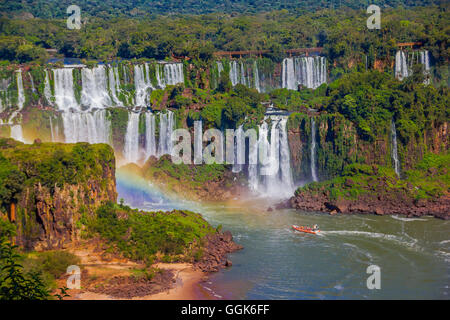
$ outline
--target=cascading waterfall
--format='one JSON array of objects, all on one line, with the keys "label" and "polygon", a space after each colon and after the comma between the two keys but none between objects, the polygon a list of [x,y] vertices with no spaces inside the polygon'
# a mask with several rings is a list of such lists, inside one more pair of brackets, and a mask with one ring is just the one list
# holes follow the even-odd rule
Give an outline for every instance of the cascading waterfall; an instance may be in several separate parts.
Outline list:
[{"label": "cascading waterfall", "polygon": [[65,142],[68,143],[84,142],[93,143],[110,143],[110,129],[111,125],[109,120],[107,119],[105,110],[95,110],[97,111],[84,113],[78,112],[72,112],[68,111],[61,114],[64,128]]},{"label": "cascading waterfall", "polygon": [[304,57],[284,58],[282,65],[282,87],[293,90],[297,90],[299,85],[302,85],[306,87],[315,89],[327,81],[326,60],[324,57],[316,56],[318,57]]},{"label": "cascading waterfall", "polygon": [[62,68],[58,69],[53,69],[54,77],[54,94],[55,102],[58,107],[59,111],[68,111],[71,109],[80,111],[80,107],[75,97],[73,79],[73,68]]},{"label": "cascading waterfall", "polygon": [[398,177],[400,177],[401,171],[400,166],[400,162],[398,156],[397,137],[395,122],[392,119],[391,124],[391,140],[392,138],[391,145],[391,152],[394,169]]},{"label": "cascading waterfall", "polygon": [[12,138],[15,140],[25,143],[25,141],[23,137],[23,133],[21,124],[15,124],[17,125],[12,125],[10,128],[11,132],[10,133]]},{"label": "cascading waterfall", "polygon": [[45,70],[44,90],[44,96],[46,100],[46,101],[51,107],[53,104],[52,95],[50,85],[48,70]]},{"label": "cascading waterfall", "polygon": [[147,161],[150,156],[156,156],[156,151],[155,130],[155,118],[154,114],[150,112],[146,112],[145,114],[146,134],[145,139],[146,137],[145,144],[145,157],[146,155],[145,161],[146,159]]},{"label": "cascading waterfall", "polygon": [[110,67],[109,68],[108,74],[109,86],[109,90],[111,97],[113,103],[117,106],[122,106],[122,102],[120,101],[118,97],[120,93],[120,80],[118,71],[118,67],[114,67],[112,66]]},{"label": "cascading waterfall", "polygon": [[[426,50],[422,51],[413,51],[407,55],[404,51],[399,50],[396,54],[395,65],[395,77],[400,80],[404,79],[412,74],[412,68],[414,64],[419,64],[423,65],[423,72],[425,76],[429,76],[430,71],[429,51]],[[426,79],[425,82],[427,85],[430,81],[430,79]]]},{"label": "cascading waterfall", "polygon": [[30,79],[32,93],[36,93],[36,91],[33,78],[30,72],[28,72],[28,75]]},{"label": "cascading waterfall", "polygon": [[11,132],[10,133],[12,138],[18,141],[25,142],[23,138],[23,134],[22,127],[20,124],[15,124],[17,125],[12,125],[10,128]]},{"label": "cascading waterfall", "polygon": [[165,154],[171,154],[172,148],[171,134],[172,134],[174,124],[173,119],[173,112],[169,111],[166,113],[160,113],[160,123],[159,140],[159,144],[158,155],[161,156]]},{"label": "cascading waterfall", "polygon": [[164,88],[168,85],[175,85],[180,83],[184,83],[183,63],[166,63],[162,64],[156,64],[156,75],[158,87]]},{"label": "cascading waterfall", "polygon": [[135,86],[136,93],[135,94],[135,102],[136,106],[145,106],[149,103],[151,90],[154,89],[150,79],[149,68],[148,64],[143,64],[134,66]]},{"label": "cascading waterfall", "polygon": [[127,163],[133,162],[138,163],[140,159],[139,144],[139,122],[140,114],[135,112],[130,112],[129,115],[128,123],[125,138],[124,150],[123,154],[125,159]]},{"label": "cascading waterfall", "polygon": [[236,61],[231,61],[230,64],[230,68],[229,77],[232,84],[234,86],[239,83],[238,76],[238,65]]},{"label": "cascading waterfall", "polygon": [[88,68],[82,68],[81,71],[82,81],[81,104],[86,107],[92,109],[97,108],[97,109],[106,107],[111,106],[112,102],[110,97],[108,93],[106,68],[102,65],[100,65],[92,69]]},{"label": "cascading waterfall", "polygon": [[311,165],[311,173],[312,179],[314,182],[318,181],[317,175],[316,164],[316,130],[315,121],[314,117],[311,117],[311,146],[310,151]]},{"label": "cascading waterfall", "polygon": [[256,60],[255,60],[253,65],[253,69],[254,85],[255,89],[259,92],[261,92],[260,82],[259,75],[258,66]]},{"label": "cascading waterfall", "polygon": [[22,72],[23,71],[19,70],[17,72],[17,83],[18,101],[18,111],[22,110],[23,107],[25,102],[25,97],[23,85]]},{"label": "cascading waterfall", "polygon": [[408,77],[409,74],[408,67],[405,54],[403,51],[397,51],[396,55],[395,64],[395,76],[400,80],[404,79],[404,78]]},{"label": "cascading waterfall", "polygon": [[[259,72],[257,62],[255,61],[251,64],[246,65],[243,61],[239,61],[232,60],[229,65],[230,67],[229,76],[230,80],[233,86],[240,84],[244,85],[248,87],[255,88],[259,92],[263,91],[262,90],[260,82]],[[218,70],[219,76],[223,69],[222,63],[218,61]]]},{"label": "cascading waterfall", "polygon": [[[293,183],[290,162],[290,155],[286,125],[287,121],[287,116],[267,116],[272,122],[270,130],[268,124],[264,121],[259,127],[258,148],[250,148],[248,172],[250,189],[262,194],[272,197],[284,197],[292,195],[293,189]],[[255,166],[250,163],[257,163]]]}]

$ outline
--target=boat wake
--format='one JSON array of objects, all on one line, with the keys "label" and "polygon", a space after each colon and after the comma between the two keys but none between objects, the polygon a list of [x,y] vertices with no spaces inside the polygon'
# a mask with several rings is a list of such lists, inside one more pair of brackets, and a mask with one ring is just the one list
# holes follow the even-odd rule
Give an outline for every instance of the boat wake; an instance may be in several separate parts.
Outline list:
[{"label": "boat wake", "polygon": [[396,220],[409,222],[414,221],[428,221],[427,219],[417,218],[410,218],[400,217],[396,215],[392,215],[391,217]]},{"label": "boat wake", "polygon": [[423,250],[417,246],[417,240],[413,238],[408,236],[412,241],[407,241],[401,237],[393,235],[372,232],[358,231],[342,230],[337,231],[321,231],[320,234],[324,236],[329,235],[357,236],[362,236],[377,239],[385,240],[394,242],[400,245],[418,250]]}]

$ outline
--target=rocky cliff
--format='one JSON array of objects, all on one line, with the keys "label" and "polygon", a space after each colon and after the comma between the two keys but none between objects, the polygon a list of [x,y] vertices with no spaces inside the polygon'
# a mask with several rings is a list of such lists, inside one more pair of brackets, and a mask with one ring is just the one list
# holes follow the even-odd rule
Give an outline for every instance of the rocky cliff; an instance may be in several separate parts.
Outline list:
[{"label": "rocky cliff", "polygon": [[[345,166],[354,163],[359,163],[371,165],[392,166],[392,141],[390,124],[387,120],[384,124],[379,124],[375,141],[366,140],[360,136],[354,124],[339,114],[313,113],[295,113],[290,116],[288,124],[288,133],[291,156],[291,165],[295,181],[312,181],[311,174],[311,154],[310,150],[312,141],[311,126],[311,117],[315,118],[316,134],[316,162],[318,177],[320,181],[333,178],[341,174]],[[425,153],[430,152],[437,154],[449,149],[448,121],[434,124],[430,129],[424,131],[424,135],[419,137],[411,136],[408,141],[398,140],[398,156],[403,170],[408,170],[414,168],[415,164],[422,159]]]},{"label": "rocky cliff", "polygon": [[26,145],[11,139],[0,139],[0,146],[0,179],[5,190],[0,197],[0,213],[3,218],[7,218],[16,224],[17,230],[16,243],[24,248],[37,250],[62,248],[72,241],[80,238],[82,231],[82,221],[89,218],[104,201],[116,201],[115,164],[114,152],[110,146],[104,144],[90,145],[86,143],[70,144],[48,143],[41,143],[37,141],[31,145]]}]

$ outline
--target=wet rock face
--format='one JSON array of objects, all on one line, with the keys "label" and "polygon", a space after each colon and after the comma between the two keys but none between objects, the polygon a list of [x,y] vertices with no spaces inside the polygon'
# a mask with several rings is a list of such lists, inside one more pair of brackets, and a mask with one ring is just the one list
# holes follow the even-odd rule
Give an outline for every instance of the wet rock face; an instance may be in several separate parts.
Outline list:
[{"label": "wet rock face", "polygon": [[205,238],[206,244],[203,249],[204,251],[202,258],[199,262],[195,263],[195,267],[196,267],[205,272],[215,272],[225,267],[231,267],[232,262],[226,258],[227,254],[244,248],[240,245],[236,244],[233,240],[231,232],[226,231],[222,233],[216,233],[212,235],[209,235]]},{"label": "wet rock face", "polygon": [[[9,212],[7,216],[14,216],[12,220],[16,225],[17,234],[16,244],[28,250],[38,250],[61,249],[66,247],[72,242],[80,239],[83,226],[80,221],[82,217],[88,217],[94,214],[99,206],[106,201],[117,202],[117,197],[115,175],[115,161],[113,151],[109,146],[92,145],[94,160],[82,160],[77,170],[73,171],[73,175],[62,176],[58,174],[58,183],[45,184],[46,174],[53,174],[53,169],[49,169],[42,174],[36,175],[34,167],[43,166],[42,153],[40,159],[28,158],[21,159],[11,158],[27,177],[31,177],[16,196],[17,202],[12,206],[15,211],[13,215]],[[51,163],[56,167],[61,167],[67,172],[70,166],[61,156],[61,159],[53,158]],[[71,148],[64,146],[55,145],[51,152],[59,153],[62,148]],[[91,146],[86,146],[86,153],[91,151]],[[0,211],[0,216],[7,214]],[[33,148],[40,147],[33,144]]]},{"label": "wet rock face", "polygon": [[19,235],[18,239],[23,246],[31,249],[38,250],[59,249],[64,248],[72,242],[80,239],[81,229],[76,225],[83,214],[93,215],[95,211],[103,202],[110,201],[116,202],[117,198],[114,174],[110,171],[102,181],[93,180],[86,183],[86,185],[65,185],[61,188],[56,187],[53,192],[39,184],[35,189],[36,227],[38,234],[38,238],[25,234]]}]

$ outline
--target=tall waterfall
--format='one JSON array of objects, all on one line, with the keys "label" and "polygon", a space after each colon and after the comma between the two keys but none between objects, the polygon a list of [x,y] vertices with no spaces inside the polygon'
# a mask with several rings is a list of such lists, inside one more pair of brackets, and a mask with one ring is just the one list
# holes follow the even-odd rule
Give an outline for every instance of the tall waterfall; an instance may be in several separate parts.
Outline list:
[{"label": "tall waterfall", "polygon": [[254,85],[255,89],[259,92],[261,92],[261,89],[259,77],[259,73],[257,64],[256,59],[254,62],[253,69]]},{"label": "tall waterfall", "polygon": [[53,105],[52,95],[50,86],[50,82],[49,77],[48,70],[45,70],[44,90],[44,96],[45,98],[47,103],[51,106]]},{"label": "tall waterfall", "polygon": [[311,117],[311,146],[310,151],[311,165],[311,173],[312,179],[314,182],[318,181],[317,175],[316,164],[316,130],[315,121],[314,117]]},{"label": "tall waterfall", "polygon": [[160,113],[160,120],[159,143],[159,147],[158,152],[159,156],[166,154],[171,154],[172,149],[172,145],[171,136],[173,129],[174,125],[173,118],[173,112],[169,111],[166,113]]},{"label": "tall waterfall", "polygon": [[[242,61],[238,61],[234,60],[230,62],[230,69],[229,74],[230,80],[233,86],[240,84],[244,85],[251,88],[255,88],[259,92],[263,91],[262,90],[257,62],[255,59],[252,64],[245,63]],[[220,64],[218,62],[218,69],[219,75],[223,71],[223,67],[221,61]]]},{"label": "tall waterfall", "polygon": [[36,93],[36,90],[33,78],[30,72],[28,72],[28,76],[30,79],[32,93]]},{"label": "tall waterfall", "polygon": [[391,124],[391,140],[392,138],[391,145],[391,152],[394,169],[398,177],[400,177],[401,172],[400,163],[398,156],[397,140],[397,136],[395,123],[392,119]]},{"label": "tall waterfall", "polygon": [[282,65],[282,87],[294,90],[298,90],[298,85],[302,85],[306,87],[315,89],[327,81],[326,58],[318,56],[316,57],[306,57],[284,58]]},{"label": "tall waterfall", "polygon": [[135,83],[135,102],[136,106],[145,106],[149,103],[151,90],[154,89],[150,79],[149,68],[148,64],[143,64],[134,66],[135,78],[134,77]]},{"label": "tall waterfall", "polygon": [[25,143],[25,141],[23,137],[22,127],[21,124],[15,124],[17,125],[12,125],[10,128],[11,132],[10,133],[12,138],[15,140]]},{"label": "tall waterfall", "polygon": [[161,65],[159,64],[156,65],[156,76],[158,85],[160,88],[164,88],[168,85],[175,85],[180,83],[184,83],[183,63],[165,63]]},{"label": "tall waterfall", "polygon": [[150,112],[146,112],[145,115],[146,132],[145,141],[145,160],[146,160],[151,156],[156,156],[156,151],[155,130],[155,115]]},{"label": "tall waterfall", "polygon": [[404,78],[408,77],[409,74],[408,67],[405,54],[403,51],[397,51],[396,55],[395,64],[395,76],[400,80],[404,79]]},{"label": "tall waterfall", "polygon": [[105,110],[95,110],[97,111],[84,113],[80,112],[72,112],[68,111],[61,114],[64,128],[65,142],[68,143],[84,142],[93,143],[110,143],[110,121],[107,119]]},{"label": "tall waterfall", "polygon": [[111,66],[109,69],[108,80],[109,78],[109,90],[111,97],[113,103],[118,106],[122,106],[122,103],[118,97],[120,93],[120,80],[117,66],[115,67]]},{"label": "tall waterfall", "polygon": [[80,110],[80,107],[75,97],[74,88],[73,72],[73,68],[62,68],[58,69],[53,69],[54,77],[54,94],[55,102],[59,110],[63,111],[67,111],[71,109],[76,110]]},{"label": "tall waterfall", "polygon": [[18,101],[18,111],[22,110],[23,107],[25,102],[25,97],[23,85],[22,72],[23,71],[19,70],[17,72],[17,83]]},{"label": "tall waterfall", "polygon": [[91,109],[108,107],[112,105],[111,99],[108,93],[107,82],[108,84],[106,70],[103,65],[100,65],[92,69],[88,68],[81,68],[82,81],[81,104],[86,107]]},{"label": "tall waterfall", "polygon": [[[258,148],[250,148],[248,172],[249,178],[249,187],[253,190],[265,195],[272,197],[284,197],[292,195],[294,189],[290,163],[290,154],[286,126],[287,120],[287,116],[271,116],[267,118],[271,119],[271,127],[269,130],[269,125],[264,121],[259,127]],[[254,162],[257,157],[257,165],[251,165],[252,161]]]},{"label": "tall waterfall", "polygon": [[128,123],[125,137],[124,152],[123,152],[125,160],[129,163],[131,162],[138,163],[140,159],[139,144],[139,123],[140,113],[130,112],[129,115]]}]

